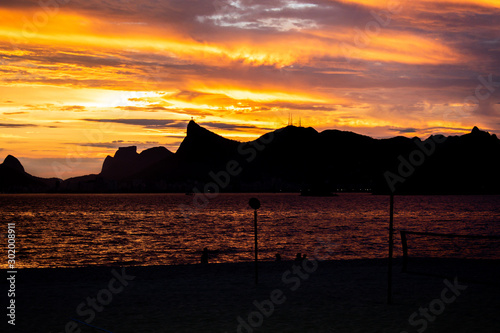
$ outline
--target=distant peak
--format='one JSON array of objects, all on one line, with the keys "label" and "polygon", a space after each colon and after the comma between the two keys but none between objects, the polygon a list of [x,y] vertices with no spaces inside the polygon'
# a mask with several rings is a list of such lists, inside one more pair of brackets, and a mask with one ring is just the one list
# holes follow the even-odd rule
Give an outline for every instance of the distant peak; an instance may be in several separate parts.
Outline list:
[{"label": "distant peak", "polygon": [[281,131],[289,133],[303,133],[318,134],[318,133],[314,128],[310,127],[298,127],[293,125],[289,125],[277,131]]},{"label": "distant peak", "polygon": [[477,137],[489,137],[491,136],[489,132],[480,130],[477,126],[474,126],[474,127],[471,132],[471,135]]},{"label": "distant peak", "polygon": [[200,130],[202,127],[195,122],[194,120],[190,120],[187,126],[187,135],[191,134],[196,131]]},{"label": "distant peak", "polygon": [[124,151],[131,152],[137,152],[137,146],[131,146],[127,147],[119,147],[118,150],[124,152]]},{"label": "distant peak", "polygon": [[15,170],[22,172],[25,172],[24,168],[20,162],[17,158],[11,155],[8,155],[5,159],[3,163],[3,165]]},{"label": "distant peak", "polygon": [[195,137],[199,137],[201,136],[206,137],[207,135],[218,136],[218,135],[203,127],[198,124],[192,120],[188,123],[187,130],[187,137],[193,136]]},{"label": "distant peak", "polygon": [[137,156],[137,147],[135,146],[131,146],[127,147],[119,147],[118,152],[117,150],[114,156],[116,158],[129,158]]}]

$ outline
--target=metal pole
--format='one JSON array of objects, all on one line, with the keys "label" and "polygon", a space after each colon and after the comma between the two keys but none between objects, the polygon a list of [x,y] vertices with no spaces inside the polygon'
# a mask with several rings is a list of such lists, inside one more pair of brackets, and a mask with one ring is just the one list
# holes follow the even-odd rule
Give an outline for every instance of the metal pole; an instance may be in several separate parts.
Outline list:
[{"label": "metal pole", "polygon": [[392,193],[390,196],[390,213],[389,236],[389,246],[388,269],[388,283],[387,298],[388,304],[392,304],[392,270],[393,248],[393,236],[394,208],[394,196]]},{"label": "metal pole", "polygon": [[258,244],[257,225],[257,210],[254,210],[254,223],[255,241],[255,284],[258,284]]}]

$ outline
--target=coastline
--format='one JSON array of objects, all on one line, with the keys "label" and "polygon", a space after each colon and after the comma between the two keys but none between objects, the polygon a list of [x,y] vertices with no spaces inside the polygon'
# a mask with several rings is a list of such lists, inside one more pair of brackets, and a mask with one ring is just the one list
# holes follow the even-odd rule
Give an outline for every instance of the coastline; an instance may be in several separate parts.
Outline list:
[{"label": "coastline", "polygon": [[[337,261],[318,261],[316,267],[308,264],[299,271],[293,269],[295,262],[260,262],[259,267],[259,285],[254,285],[254,262],[199,265],[149,266],[115,267],[20,269],[18,274],[17,317],[17,328],[24,332],[65,332],[65,327],[71,318],[84,321],[90,319],[90,307],[85,304],[89,297],[110,302],[95,312],[90,324],[113,333],[142,332],[402,332],[414,332],[423,327],[423,320],[416,325],[410,325],[409,316],[441,297],[445,278],[401,273],[401,260],[395,259],[393,305],[386,305],[387,272],[386,259],[359,259]],[[499,285],[463,282],[457,274],[458,284],[467,287],[432,321],[427,321],[426,332],[499,332],[500,324],[497,314],[500,307],[500,289]],[[482,267],[493,270],[498,275],[498,261],[439,260],[428,264],[432,272],[444,262],[457,264],[463,273]],[[102,292],[112,287],[114,292],[120,288],[116,273],[124,273],[126,285],[117,293]],[[68,332],[100,332],[94,328],[80,324]],[[270,300],[277,301],[271,314],[268,306]],[[262,304],[261,319],[254,312],[258,311],[256,304]],[[280,297],[276,297],[276,290],[281,291]],[[253,320],[256,327],[247,324]],[[419,315],[413,319],[425,318]]]}]

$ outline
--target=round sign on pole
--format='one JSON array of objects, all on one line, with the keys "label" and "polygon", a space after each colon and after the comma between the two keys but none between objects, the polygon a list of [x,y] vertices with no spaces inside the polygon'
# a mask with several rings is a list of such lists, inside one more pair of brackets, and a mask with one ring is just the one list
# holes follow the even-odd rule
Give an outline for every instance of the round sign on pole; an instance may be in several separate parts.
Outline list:
[{"label": "round sign on pole", "polygon": [[249,205],[252,209],[256,210],[260,208],[261,205],[259,200],[256,198],[251,198],[249,201]]}]

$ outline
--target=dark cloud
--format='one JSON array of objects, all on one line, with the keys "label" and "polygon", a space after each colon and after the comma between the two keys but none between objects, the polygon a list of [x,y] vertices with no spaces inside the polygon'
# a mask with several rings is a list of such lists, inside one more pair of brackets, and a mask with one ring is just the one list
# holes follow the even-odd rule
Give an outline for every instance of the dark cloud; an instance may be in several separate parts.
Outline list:
[{"label": "dark cloud", "polygon": [[444,127],[440,126],[442,127],[438,127],[416,128],[397,128],[391,127],[387,129],[392,132],[396,132],[400,134],[421,133],[436,134],[441,132],[454,131],[469,132],[473,129],[471,128],[459,127]]},{"label": "dark cloud", "polygon": [[273,128],[260,127],[253,125],[242,125],[226,123],[210,122],[200,122],[199,125],[202,126],[218,129],[233,130],[240,130],[257,129],[268,130],[270,131],[275,129]]},{"label": "dark cloud", "polygon": [[38,1],[30,0],[5,0],[7,1],[2,1],[2,7],[11,8],[24,8],[35,7],[39,6],[37,2]]},{"label": "dark cloud", "polygon": [[112,149],[117,149],[118,147],[127,146],[147,147],[151,147],[164,146],[164,144],[160,144],[160,143],[156,141],[148,141],[144,142],[134,141],[114,140],[116,141],[107,142],[85,143],[67,143],[73,145],[77,145],[91,147],[105,148]]},{"label": "dark cloud", "polygon": [[71,106],[67,106],[59,107],[59,110],[62,111],[66,111],[81,112],[86,111],[86,108],[83,106],[77,105],[73,105]]},{"label": "dark cloud", "polygon": [[38,127],[38,125],[30,124],[14,124],[0,123],[0,127],[8,128],[12,128],[29,127]]},{"label": "dark cloud", "polygon": [[430,127],[422,129],[422,131],[430,132],[438,130],[443,130],[448,131],[446,130],[457,131],[462,131],[469,132],[473,129],[472,128],[458,127]]},{"label": "dark cloud", "polygon": [[27,46],[28,53],[22,55],[10,54],[5,57],[10,63],[23,62],[27,60],[32,60],[37,62],[38,68],[49,70],[56,70],[61,68],[60,65],[65,64],[76,65],[90,68],[95,67],[105,67],[103,66],[115,67],[124,66],[127,62],[126,57],[113,55],[100,55],[84,53],[79,53],[75,50],[63,50],[65,49],[55,51],[51,49],[42,48],[35,45]]},{"label": "dark cloud", "polygon": [[5,112],[2,114],[9,115],[15,115],[24,114],[28,114],[28,112]]},{"label": "dark cloud", "polygon": [[[159,119],[83,119],[81,120],[92,122],[97,122],[116,123],[130,125],[139,126],[150,129],[173,128],[179,128],[184,129],[186,126],[186,121],[171,120]],[[259,127],[254,125],[250,125],[213,122],[199,122],[199,125],[215,129],[236,130],[261,129],[266,130],[275,130],[271,128]],[[120,141],[110,143],[113,144],[120,144]],[[106,145],[109,147],[109,143],[103,143]]]},{"label": "dark cloud", "polygon": [[413,128],[391,128],[388,130],[396,132],[400,134],[415,133],[417,132],[417,129]]},{"label": "dark cloud", "polygon": [[83,119],[82,120],[92,122],[115,123],[130,125],[139,126],[150,129],[173,128],[186,128],[186,122],[184,121],[173,120],[159,119]]}]

